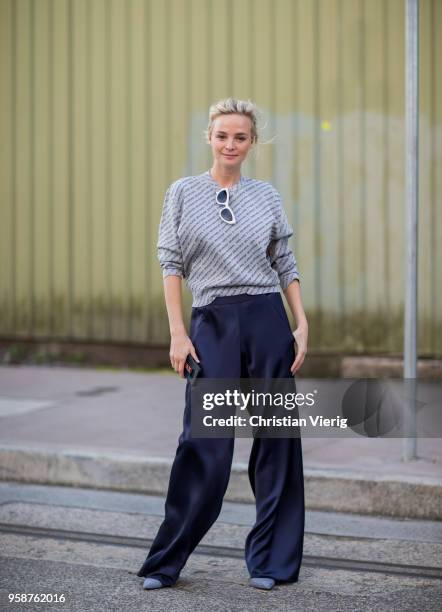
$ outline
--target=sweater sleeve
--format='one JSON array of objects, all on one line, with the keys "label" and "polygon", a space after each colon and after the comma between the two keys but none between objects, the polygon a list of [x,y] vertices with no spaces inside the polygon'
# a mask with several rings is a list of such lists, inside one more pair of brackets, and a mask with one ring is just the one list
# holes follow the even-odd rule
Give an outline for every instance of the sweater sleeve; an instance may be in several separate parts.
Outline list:
[{"label": "sweater sleeve", "polygon": [[162,212],[159,227],[157,247],[158,260],[163,271],[163,278],[170,275],[176,275],[185,278],[182,252],[178,235],[178,231],[181,209],[179,181],[176,181],[170,185],[165,194]]},{"label": "sweater sleeve", "polygon": [[273,198],[273,202],[275,214],[275,222],[272,231],[272,238],[269,244],[267,252],[269,257],[271,267],[278,273],[280,284],[283,290],[294,280],[300,281],[298,266],[294,255],[288,243],[288,239],[293,235],[293,230],[290,225],[283,207],[279,192],[275,188]]}]

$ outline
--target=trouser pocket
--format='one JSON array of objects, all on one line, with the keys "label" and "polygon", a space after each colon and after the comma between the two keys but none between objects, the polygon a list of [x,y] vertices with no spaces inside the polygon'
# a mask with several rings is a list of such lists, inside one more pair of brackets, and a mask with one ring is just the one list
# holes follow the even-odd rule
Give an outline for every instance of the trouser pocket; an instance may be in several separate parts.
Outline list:
[{"label": "trouser pocket", "polygon": [[279,318],[286,328],[292,337],[292,332],[289,320],[287,316],[281,296],[279,293],[274,293],[268,295],[269,301],[268,299],[270,305],[272,309]]}]

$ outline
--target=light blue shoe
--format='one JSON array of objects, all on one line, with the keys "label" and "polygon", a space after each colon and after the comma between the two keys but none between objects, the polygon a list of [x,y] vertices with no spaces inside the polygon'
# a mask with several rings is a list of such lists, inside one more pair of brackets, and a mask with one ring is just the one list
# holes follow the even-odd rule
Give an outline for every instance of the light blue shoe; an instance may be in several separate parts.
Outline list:
[{"label": "light blue shoe", "polygon": [[263,577],[253,577],[255,578],[250,578],[249,583],[249,585],[255,588],[258,588],[268,590],[272,589],[275,584],[275,580],[271,578]]},{"label": "light blue shoe", "polygon": [[164,586],[161,582],[161,581],[155,578],[146,577],[143,584],[143,588],[146,589],[155,589],[164,587]]}]

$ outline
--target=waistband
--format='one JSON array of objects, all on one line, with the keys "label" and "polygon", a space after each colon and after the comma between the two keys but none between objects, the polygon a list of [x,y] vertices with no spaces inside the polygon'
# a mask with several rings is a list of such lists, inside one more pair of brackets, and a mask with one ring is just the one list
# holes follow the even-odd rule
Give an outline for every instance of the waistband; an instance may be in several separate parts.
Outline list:
[{"label": "waistband", "polygon": [[248,301],[255,300],[265,299],[266,296],[274,294],[279,294],[279,290],[278,292],[271,292],[256,294],[248,294],[246,293],[228,296],[218,296],[211,302],[205,306],[199,307],[195,307],[195,310],[203,309],[212,305],[219,304],[229,304]]}]

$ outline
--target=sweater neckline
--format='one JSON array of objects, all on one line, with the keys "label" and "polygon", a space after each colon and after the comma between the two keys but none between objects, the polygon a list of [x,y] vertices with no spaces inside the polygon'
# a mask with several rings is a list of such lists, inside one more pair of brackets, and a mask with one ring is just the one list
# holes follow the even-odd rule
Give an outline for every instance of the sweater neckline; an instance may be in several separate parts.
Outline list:
[{"label": "sweater neckline", "polygon": [[[210,173],[210,170],[206,170],[203,174],[209,181],[211,183],[217,188],[217,191],[223,188],[212,176]],[[229,190],[232,194],[233,193],[246,181],[246,177],[245,176],[241,174],[239,180],[230,187],[229,186]]]}]

